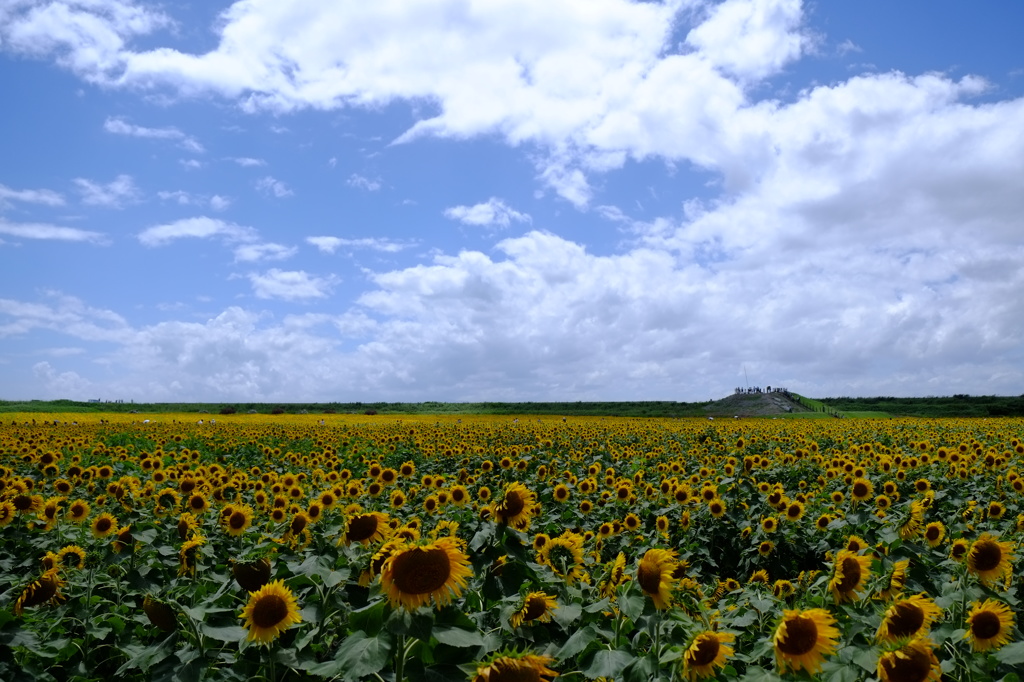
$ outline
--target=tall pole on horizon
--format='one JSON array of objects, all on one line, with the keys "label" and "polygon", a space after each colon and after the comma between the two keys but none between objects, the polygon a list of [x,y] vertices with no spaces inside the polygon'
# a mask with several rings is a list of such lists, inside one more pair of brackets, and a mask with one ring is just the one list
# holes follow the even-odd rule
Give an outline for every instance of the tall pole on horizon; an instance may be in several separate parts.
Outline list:
[{"label": "tall pole on horizon", "polygon": [[749,381],[747,376],[747,372],[745,368],[745,363],[743,366],[745,380],[746,388],[749,389]]}]

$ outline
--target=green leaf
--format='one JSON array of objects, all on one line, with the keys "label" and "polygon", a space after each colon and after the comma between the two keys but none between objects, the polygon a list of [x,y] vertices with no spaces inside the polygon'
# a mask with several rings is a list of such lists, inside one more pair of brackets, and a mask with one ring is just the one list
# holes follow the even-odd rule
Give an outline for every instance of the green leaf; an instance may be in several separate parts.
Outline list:
[{"label": "green leaf", "polygon": [[730,627],[739,629],[748,627],[757,620],[758,614],[752,610],[746,610],[740,615],[733,619],[730,623]]},{"label": "green leaf", "polygon": [[484,644],[483,638],[479,632],[444,626],[434,628],[432,635],[441,643],[456,647],[478,647]]},{"label": "green leaf", "polygon": [[1008,665],[1018,665],[1024,663],[1024,642],[1016,642],[1007,645],[995,652],[995,657],[1001,662]]},{"label": "green leaf", "polygon": [[879,653],[877,647],[870,647],[859,650],[853,657],[852,661],[868,672],[871,673],[876,673]]},{"label": "green leaf", "polygon": [[333,659],[312,667],[307,671],[311,674],[326,677],[341,675],[348,681],[379,672],[388,664],[391,647],[391,638],[383,633],[373,637],[368,637],[362,632],[356,632],[345,639],[337,650]]},{"label": "green leaf", "polygon": [[555,621],[564,628],[568,628],[581,618],[583,609],[581,604],[577,603],[568,603],[570,604],[559,605],[559,607],[553,611],[552,616]]},{"label": "green leaf", "polygon": [[751,666],[740,680],[743,682],[781,682],[783,678],[771,670],[754,666]]},{"label": "green leaf", "polygon": [[203,624],[201,627],[203,634],[217,641],[226,642],[238,642],[247,636],[248,632],[243,626],[232,625],[216,627]]},{"label": "green leaf", "polygon": [[659,669],[659,664],[653,655],[648,655],[641,658],[635,659],[623,668],[622,675],[624,682],[649,682],[649,680],[654,679]]},{"label": "green leaf", "polygon": [[590,678],[601,677],[606,677],[610,678],[619,676],[623,669],[635,660],[634,656],[623,650],[606,650],[597,650],[586,656],[581,662],[580,668],[583,673]]},{"label": "green leaf", "polygon": [[644,609],[644,596],[628,591],[619,596],[618,602],[619,608],[624,615],[635,622],[643,613]]},{"label": "green leaf", "polygon": [[555,658],[562,660],[572,657],[584,650],[597,637],[593,627],[589,625],[572,634],[558,651]]}]

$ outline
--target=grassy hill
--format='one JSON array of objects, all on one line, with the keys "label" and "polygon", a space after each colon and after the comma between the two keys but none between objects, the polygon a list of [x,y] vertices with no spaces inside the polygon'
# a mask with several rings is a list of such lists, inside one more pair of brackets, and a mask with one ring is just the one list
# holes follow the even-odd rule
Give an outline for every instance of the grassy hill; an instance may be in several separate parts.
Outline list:
[{"label": "grassy hill", "polygon": [[926,417],[979,417],[1024,416],[1024,396],[1009,397],[956,395],[949,397],[901,398],[886,397],[868,398],[832,398],[812,399],[792,393],[789,400],[781,394],[734,394],[720,400],[692,403],[669,401],[591,402],[487,402],[465,403],[443,402],[402,403],[394,402],[266,403],[249,402],[229,403],[164,403],[84,402],[65,400],[43,401],[0,401],[0,413],[24,412],[89,413],[110,412],[152,414],[175,412],[219,414],[232,411],[236,413],[383,414],[466,414],[654,417],[762,417],[811,418],[836,417],[853,418],[903,416]]}]

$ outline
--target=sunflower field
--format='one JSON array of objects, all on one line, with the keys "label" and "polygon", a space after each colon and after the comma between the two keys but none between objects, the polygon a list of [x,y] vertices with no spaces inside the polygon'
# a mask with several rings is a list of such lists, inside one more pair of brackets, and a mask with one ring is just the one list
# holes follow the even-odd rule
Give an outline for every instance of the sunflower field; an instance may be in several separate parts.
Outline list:
[{"label": "sunflower field", "polygon": [[921,682],[928,680],[1021,680],[1024,646],[1018,625],[1024,583],[1020,564],[1024,525],[1024,421],[1019,419],[739,420],[311,415],[155,415],[8,414],[0,430],[0,680],[468,680],[482,682],[573,680],[798,680]]}]

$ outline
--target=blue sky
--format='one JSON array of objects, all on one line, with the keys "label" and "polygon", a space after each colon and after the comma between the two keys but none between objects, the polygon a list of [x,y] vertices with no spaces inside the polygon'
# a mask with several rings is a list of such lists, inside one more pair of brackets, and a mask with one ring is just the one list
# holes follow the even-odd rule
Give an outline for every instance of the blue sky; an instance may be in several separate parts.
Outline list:
[{"label": "blue sky", "polygon": [[378,2],[7,0],[0,13],[0,399],[98,398],[145,401],[700,400],[722,397],[743,384],[785,386],[810,396],[1021,394],[1024,381],[1024,58],[1017,41],[1024,11],[1017,3],[884,2],[539,0],[382,0]]}]

